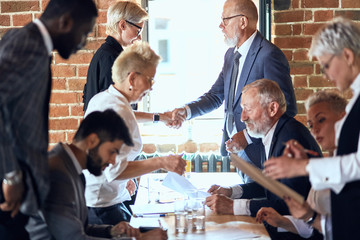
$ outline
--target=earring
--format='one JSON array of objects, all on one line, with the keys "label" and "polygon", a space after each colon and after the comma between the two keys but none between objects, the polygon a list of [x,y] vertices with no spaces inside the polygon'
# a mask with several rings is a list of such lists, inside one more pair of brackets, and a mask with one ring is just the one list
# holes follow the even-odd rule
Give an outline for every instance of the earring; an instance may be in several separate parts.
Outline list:
[{"label": "earring", "polygon": [[131,85],[129,88],[129,91],[132,91],[133,87]]}]

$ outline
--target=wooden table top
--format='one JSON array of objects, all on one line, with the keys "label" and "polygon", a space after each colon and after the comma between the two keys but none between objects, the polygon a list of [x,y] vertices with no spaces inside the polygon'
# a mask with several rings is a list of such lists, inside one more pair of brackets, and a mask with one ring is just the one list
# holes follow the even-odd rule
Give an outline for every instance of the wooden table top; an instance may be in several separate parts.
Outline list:
[{"label": "wooden table top", "polygon": [[[132,217],[130,224],[135,227],[144,226],[159,226],[159,220],[163,227],[168,229],[168,235],[169,239],[204,239],[208,240],[211,239],[218,240],[224,238],[227,240],[238,239],[270,239],[270,238],[263,224],[259,224],[255,222],[255,218],[249,216],[217,215],[207,208],[206,213],[205,231],[201,232],[192,232],[191,230],[185,234],[175,234],[175,217],[171,214],[164,217],[145,218],[137,217]],[[191,173],[189,180],[198,188],[207,190],[211,185],[217,183],[222,186],[226,185],[230,186],[241,182],[241,180],[237,173]],[[148,177],[150,180],[150,184],[155,179],[160,182],[167,174],[162,173],[160,174],[148,174],[141,177],[136,202],[135,200],[135,205],[142,204],[140,205],[147,204],[148,200]],[[159,191],[161,191],[161,194],[166,194],[164,188],[166,187],[161,187]]]}]

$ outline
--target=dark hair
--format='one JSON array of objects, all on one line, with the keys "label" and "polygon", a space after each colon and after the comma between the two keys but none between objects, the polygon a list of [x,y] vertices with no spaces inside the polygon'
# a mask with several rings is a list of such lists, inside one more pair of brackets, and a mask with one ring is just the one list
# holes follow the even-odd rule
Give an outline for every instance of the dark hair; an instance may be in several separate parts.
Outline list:
[{"label": "dark hair", "polygon": [[128,128],[125,123],[123,119],[114,111],[110,109],[103,112],[97,111],[90,113],[81,123],[77,132],[74,137],[74,141],[78,142],[84,139],[88,136],[93,133],[97,134],[99,138],[101,143],[108,141],[112,142],[116,140],[122,140],[125,144],[129,146],[133,146],[133,144]]},{"label": "dark hair", "polygon": [[50,0],[45,10],[41,17],[43,19],[52,19],[57,18],[61,16],[66,13],[69,13],[73,20],[79,20],[86,21],[98,16],[97,8],[93,0]]}]

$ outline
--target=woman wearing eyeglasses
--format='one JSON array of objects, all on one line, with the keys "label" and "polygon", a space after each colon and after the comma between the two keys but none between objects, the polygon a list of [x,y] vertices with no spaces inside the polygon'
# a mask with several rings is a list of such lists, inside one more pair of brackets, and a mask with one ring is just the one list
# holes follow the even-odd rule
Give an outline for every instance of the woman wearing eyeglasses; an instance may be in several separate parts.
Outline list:
[{"label": "woman wearing eyeglasses", "polygon": [[111,74],[111,68],[115,60],[123,50],[123,48],[134,43],[137,40],[141,40],[141,33],[144,25],[144,21],[148,19],[148,13],[135,2],[129,1],[117,1],[108,9],[107,16],[106,32],[108,35],[105,41],[97,51],[94,56],[90,64],[87,76],[87,81],[85,85],[83,95],[84,111],[86,111],[90,99],[96,94],[108,88],[113,82]]},{"label": "woman wearing eyeglasses", "polygon": [[[124,208],[122,201],[123,194],[127,194],[125,187],[127,179],[139,176],[161,168],[180,174],[184,172],[186,163],[180,155],[172,155],[160,157],[156,157],[141,161],[133,161],[142,149],[142,142],[138,126],[138,122],[153,122],[153,113],[137,112],[133,111],[130,104],[139,102],[152,88],[153,80],[160,57],[149,46],[147,42],[137,42],[125,48],[125,49],[115,61],[112,70],[112,75],[114,82],[108,89],[96,95],[90,100],[85,116],[94,111],[103,111],[110,108],[117,112],[124,120],[128,128],[134,144],[134,147],[122,147],[116,158],[116,163],[106,168],[100,177],[96,177],[84,171],[86,179],[86,189],[85,194],[87,206],[89,207],[89,223],[96,224],[115,224],[122,220],[129,221],[131,216]],[[160,120],[167,117],[163,114],[159,114]]]}]

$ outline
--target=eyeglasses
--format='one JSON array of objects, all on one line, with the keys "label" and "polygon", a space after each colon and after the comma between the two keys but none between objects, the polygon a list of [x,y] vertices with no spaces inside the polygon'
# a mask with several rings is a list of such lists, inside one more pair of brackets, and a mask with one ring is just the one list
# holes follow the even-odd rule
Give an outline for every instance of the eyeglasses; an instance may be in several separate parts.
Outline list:
[{"label": "eyeglasses", "polygon": [[235,15],[228,17],[222,17],[221,20],[222,25],[227,26],[229,22],[230,19],[237,17],[246,17],[246,16],[242,14],[237,14],[239,15]]},{"label": "eyeglasses", "polygon": [[333,59],[336,55],[332,55],[330,59],[324,64],[320,67],[320,70],[322,74],[326,74],[325,70],[326,71],[328,70]]},{"label": "eyeglasses", "polygon": [[154,77],[152,77],[145,75],[140,72],[136,72],[137,74],[142,75],[146,77],[149,84],[150,84],[150,89],[152,87],[155,82],[154,79]]},{"label": "eyeglasses", "polygon": [[142,31],[142,27],[141,27],[138,25],[130,21],[126,20],[125,21],[125,22],[139,29],[137,33],[137,37],[138,36],[140,35]]}]

